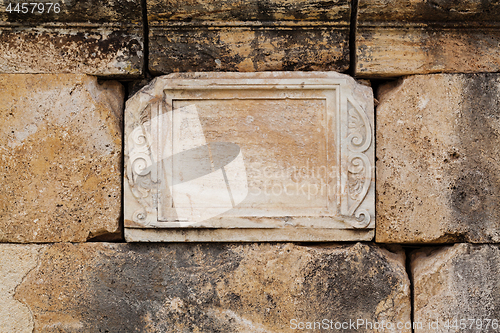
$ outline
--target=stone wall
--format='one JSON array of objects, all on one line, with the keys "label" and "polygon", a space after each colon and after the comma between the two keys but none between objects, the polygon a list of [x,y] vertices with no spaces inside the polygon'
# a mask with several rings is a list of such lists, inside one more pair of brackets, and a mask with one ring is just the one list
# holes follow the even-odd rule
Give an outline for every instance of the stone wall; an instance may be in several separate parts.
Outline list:
[{"label": "stone wall", "polygon": [[[500,5],[499,1],[351,0],[188,1],[132,0],[102,1],[33,1],[1,0],[0,9],[0,332],[497,332],[500,328],[500,73]],[[334,71],[348,74],[374,89],[376,156],[376,235],[371,241],[339,243],[319,238],[322,242],[244,242],[126,243],[124,237],[123,198],[123,116],[126,100],[156,76],[178,72],[247,72],[270,71]]]}]

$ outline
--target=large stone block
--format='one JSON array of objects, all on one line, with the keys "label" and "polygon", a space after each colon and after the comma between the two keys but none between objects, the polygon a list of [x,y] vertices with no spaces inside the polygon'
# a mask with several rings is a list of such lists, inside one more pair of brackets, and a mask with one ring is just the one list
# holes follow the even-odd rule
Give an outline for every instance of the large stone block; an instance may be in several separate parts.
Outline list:
[{"label": "large stone block", "polygon": [[356,75],[362,77],[392,77],[410,74],[496,72],[500,70],[500,55],[499,51],[500,33],[498,22],[500,15],[500,4],[496,1],[483,1],[463,0],[459,1],[393,0],[359,0],[356,40]]},{"label": "large stone block", "polygon": [[379,242],[428,243],[438,243],[463,241],[483,243],[500,241],[500,165],[497,160],[500,155],[500,74],[454,75],[444,74],[406,77],[395,83],[381,87],[379,95],[380,103],[377,109],[377,228],[376,237]]},{"label": "large stone block", "polygon": [[65,241],[80,242],[92,237],[119,232],[119,220],[121,204],[121,139],[122,113],[124,94],[123,88],[118,82],[108,81],[99,84],[96,78],[82,75],[63,74],[55,75],[5,75],[0,75],[0,175],[2,185],[0,189],[0,242],[54,242]]},{"label": "large stone block", "polygon": [[125,236],[128,241],[333,241],[372,240],[375,223],[374,143],[373,130],[373,97],[371,88],[358,83],[351,77],[333,72],[265,72],[261,73],[195,73],[173,74],[157,78],[127,101],[125,124],[124,204]]},{"label": "large stone block", "polygon": [[[299,246],[291,244],[205,245],[172,244],[166,245],[86,243],[82,244],[61,244],[48,245],[0,245],[0,285],[5,286],[0,291],[4,316],[0,325],[44,332],[228,332],[295,332],[308,323],[319,322],[330,329],[331,325],[353,322],[359,325],[355,332],[375,332],[368,323],[405,323],[410,321],[409,281],[405,271],[404,252],[400,250],[388,251],[374,245],[362,244],[319,246]],[[408,330],[392,328],[384,332],[412,332]],[[5,307],[16,310],[8,312]]]},{"label": "large stone block", "polygon": [[149,70],[157,74],[190,71],[238,71],[245,72],[279,70],[332,70],[341,72],[348,69],[349,59],[350,0],[304,0],[286,1],[282,0],[262,1],[257,0],[245,1],[232,0],[223,2],[210,0],[196,1],[174,0],[176,1],[147,0],[149,32]]},{"label": "large stone block", "polygon": [[142,75],[144,64],[144,46],[141,0],[95,1],[73,1],[65,0],[55,1],[35,0],[26,2],[14,1],[0,1],[0,73],[72,73],[119,77],[136,77]]},{"label": "large stone block", "polygon": [[456,244],[452,247],[432,248],[415,251],[411,256],[411,263],[414,286],[414,321],[421,324],[420,328],[416,328],[413,332],[497,332],[500,326],[500,248],[496,245],[475,245],[462,243]]}]

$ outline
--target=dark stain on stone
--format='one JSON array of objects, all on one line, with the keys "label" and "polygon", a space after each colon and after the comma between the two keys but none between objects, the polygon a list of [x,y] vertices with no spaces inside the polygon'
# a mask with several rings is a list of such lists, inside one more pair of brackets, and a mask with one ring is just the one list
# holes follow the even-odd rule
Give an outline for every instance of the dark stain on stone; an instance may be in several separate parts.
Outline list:
[{"label": "dark stain on stone", "polygon": [[462,107],[457,129],[461,142],[458,150],[463,158],[457,163],[446,164],[451,168],[450,174],[457,175],[452,185],[452,207],[454,216],[461,227],[468,230],[469,241],[480,242],[491,241],[491,232],[500,229],[500,165],[499,161],[500,151],[499,139],[500,129],[500,81],[497,74],[474,74],[470,75],[463,75],[464,86]]},{"label": "dark stain on stone", "polygon": [[[449,304],[466,305],[474,305],[472,306],[467,306],[467,315],[472,318],[484,316],[487,312],[488,317],[495,318],[500,318],[500,306],[498,296],[500,293],[500,264],[498,259],[500,254],[498,246],[489,244],[483,245],[477,245],[467,244],[467,250],[459,256],[455,256],[449,266],[452,277],[454,290],[454,295],[458,300]],[[464,308],[457,308],[450,311],[453,314],[464,313]],[[475,326],[472,330],[465,331],[467,332],[474,332]]]},{"label": "dark stain on stone", "polygon": [[[23,25],[33,25],[56,22],[73,23],[79,22],[84,23],[107,23],[111,22],[120,24],[122,23],[142,25],[142,17],[141,0],[119,0],[111,1],[97,0],[75,1],[70,0],[48,1],[37,1],[37,3],[44,3],[44,5],[33,9],[29,2],[25,2],[28,13],[23,13],[14,11],[8,12],[3,8],[1,8],[6,18],[6,22],[15,23],[23,23]],[[47,3],[58,3],[60,12],[56,13],[53,6],[48,5]],[[14,9],[17,2],[12,2]]]},{"label": "dark stain on stone", "polygon": [[[239,265],[241,258],[226,245],[160,245],[132,244],[120,247],[116,250],[100,252],[86,269],[86,273],[82,276],[87,287],[86,296],[79,299],[75,299],[67,311],[74,314],[86,309],[81,315],[84,328],[72,330],[72,332],[98,332],[104,328],[112,332],[172,332],[174,327],[184,327],[186,332],[200,331],[205,332],[234,332],[232,324],[218,319],[210,312],[209,308],[216,308],[221,304],[216,289],[216,284],[228,278]],[[233,294],[230,298],[234,300],[239,297]]]},{"label": "dark stain on stone", "polygon": [[[242,39],[224,40],[221,35],[230,36],[232,30],[222,29],[171,29],[167,30],[155,29],[150,29],[150,71],[155,74],[191,71],[238,71],[305,70],[335,70],[341,72],[346,71],[349,65],[349,48],[348,41],[349,29],[315,28],[256,28],[234,29],[234,33],[242,35]],[[251,65],[246,64],[242,69],[243,63],[250,60]]]},{"label": "dark stain on stone", "polygon": [[[70,72],[78,68],[78,72],[86,71],[79,68],[82,64],[95,69],[108,62],[118,61],[128,64],[128,68],[123,70],[124,74],[130,70],[132,76],[141,74],[143,60],[142,55],[143,46],[139,31],[135,32],[123,30],[116,30],[105,36],[99,32],[92,29],[81,29],[77,31],[65,32],[60,32],[56,29],[50,31],[40,30],[36,28],[30,29],[6,29],[0,36],[0,45],[3,53],[10,53],[18,56],[7,65],[17,69],[18,58],[22,58],[25,66],[29,63],[36,64],[40,62],[40,56],[46,56],[56,49],[60,57],[53,58],[52,72],[58,69],[63,72]],[[36,45],[38,52],[30,50],[26,45]]]},{"label": "dark stain on stone", "polygon": [[[290,316],[311,320],[327,318],[336,319],[365,318],[376,315],[377,305],[404,284],[404,267],[400,270],[374,245],[358,244],[314,250],[283,244],[250,244],[246,245],[216,244],[95,244],[60,244],[48,245],[43,249],[38,265],[16,290],[16,297],[30,307],[38,326],[49,332],[58,332],[62,329],[69,332],[216,332],[230,333],[254,331],[260,324],[272,331],[272,327],[288,328]],[[288,267],[296,262],[286,257],[292,255],[296,258],[306,257],[297,263],[298,267]],[[69,318],[79,324],[71,327],[65,326]],[[336,318],[342,313],[346,318]],[[39,285],[41,279],[48,282]],[[65,318],[58,318],[64,312]]]},{"label": "dark stain on stone", "polygon": [[447,0],[430,0],[410,2],[388,1],[384,7],[380,6],[380,1],[376,0],[365,0],[359,2],[359,17],[362,22],[371,21],[383,21],[416,22],[425,22],[437,25],[445,23],[480,22],[491,21],[496,22],[500,14],[500,1],[496,0],[465,1]]},{"label": "dark stain on stone", "polygon": [[[90,275],[92,290],[95,297],[90,304],[93,314],[86,318],[86,326],[93,329],[110,328],[117,332],[138,332],[147,331],[148,325],[151,332],[172,332],[174,327],[184,327],[187,333],[199,330],[203,332],[233,332],[231,323],[221,321],[211,315],[209,308],[220,306],[220,300],[216,290],[216,284],[230,276],[242,259],[226,245],[213,244],[209,246],[197,245],[152,245],[133,244],[127,246],[112,259],[100,258],[99,263],[106,274],[95,276]],[[108,288],[112,280],[116,282],[113,288]],[[99,320],[92,319],[95,315]],[[108,274],[114,271],[118,274]]]},{"label": "dark stain on stone", "polygon": [[231,21],[265,21],[288,20],[293,21],[304,20],[327,21],[337,20],[349,21],[350,17],[350,0],[311,0],[306,2],[300,1],[293,2],[276,0],[253,0],[243,1],[235,0],[213,1],[209,0],[202,3],[195,1],[175,0],[167,1],[152,0],[148,2],[148,19],[150,22],[155,21],[160,21],[173,20],[186,22],[196,20]]},{"label": "dark stain on stone", "polygon": [[[371,249],[372,245],[356,244],[358,251],[347,251],[339,255],[332,256],[326,254],[309,263],[305,269],[304,295],[316,295],[317,300],[308,304],[312,309],[307,311],[315,314],[309,321],[315,320],[319,321],[323,318],[329,318],[333,309],[344,316],[335,318],[336,321],[342,322],[361,318],[367,321],[375,322],[377,318],[368,318],[367,314],[376,314],[371,309],[376,309],[378,304],[389,297],[391,293],[401,281],[394,269],[380,253]],[[360,330],[343,330],[343,332],[357,332]]]}]

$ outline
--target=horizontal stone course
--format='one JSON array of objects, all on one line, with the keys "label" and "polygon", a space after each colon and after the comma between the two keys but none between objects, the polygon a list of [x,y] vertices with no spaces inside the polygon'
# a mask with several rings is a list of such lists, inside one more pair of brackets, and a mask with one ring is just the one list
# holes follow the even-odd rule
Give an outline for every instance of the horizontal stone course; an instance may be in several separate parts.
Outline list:
[{"label": "horizontal stone course", "polygon": [[[120,0],[108,1],[102,0],[80,1],[65,0],[53,1],[30,0],[29,2],[18,2],[22,5],[24,3],[28,9],[26,13],[21,6],[19,12],[15,10],[17,2],[11,1],[2,1],[2,10],[0,13],[0,20],[3,22],[15,23],[28,26],[43,23],[65,22],[66,23],[100,23],[104,24],[111,23],[142,25],[142,13],[141,2],[138,0]],[[6,10],[11,3],[11,12]],[[36,7],[32,6],[34,2],[38,5]],[[52,8],[48,3],[53,3]],[[58,7],[53,5],[58,3]]]},{"label": "horizontal stone course", "polygon": [[411,0],[359,0],[358,5],[358,19],[364,22],[408,22],[435,22],[440,25],[447,22],[455,24],[466,22],[497,22],[500,14],[500,3],[497,1],[483,1],[465,0],[453,1],[439,0],[435,1]]},{"label": "horizontal stone course", "polygon": [[401,1],[359,0],[356,37],[356,75],[362,77],[393,77],[412,74],[493,72],[500,71],[500,56],[498,50],[500,39],[500,27],[498,23],[500,12],[500,5],[493,1],[426,1],[422,0],[414,1],[407,0]]},{"label": "horizontal stone course", "polygon": [[[361,318],[367,321],[410,321],[409,283],[404,267],[404,252],[396,249],[392,252],[370,244],[359,244],[316,246],[301,246],[290,244],[206,245],[166,244],[146,245],[96,243],[74,244],[62,243],[50,245],[0,245],[0,285],[5,285],[6,289],[0,289],[0,299],[5,299],[14,311],[6,313],[1,328],[15,327],[14,323],[24,323],[28,332],[34,327],[36,331],[95,332],[102,331],[129,332],[133,331],[150,332],[291,332],[294,324],[327,320],[342,322]],[[358,332],[373,332],[360,326]]]},{"label": "horizontal stone course", "polygon": [[55,2],[59,7],[49,6],[46,2],[36,1],[30,3],[38,3],[36,8],[26,2],[27,13],[6,10],[11,3],[14,9],[17,2],[4,1],[0,6],[0,73],[64,73],[87,74],[110,77],[131,78],[143,75],[144,59],[144,45],[142,9],[140,0],[120,0],[111,2],[99,0],[95,1],[71,1],[64,0]]},{"label": "horizontal stone course", "polygon": [[163,21],[260,21],[349,21],[351,9],[350,6],[351,2],[347,0],[292,0],[294,1],[280,0],[263,1],[255,0],[244,1],[234,0],[227,0],[223,2],[212,0],[193,1],[193,0],[184,1],[180,0],[167,1],[157,0],[148,0],[148,8],[153,9],[148,14],[148,19],[154,24]]},{"label": "horizontal stone course", "polygon": [[349,63],[350,0],[326,1],[322,0],[308,1],[299,0],[290,2],[275,0],[267,2],[257,1],[226,1],[222,3],[209,0],[194,2],[179,1],[167,2],[156,0],[148,0],[149,50],[149,70],[155,74],[191,71],[235,71],[246,72],[280,70],[322,70],[347,71]]}]

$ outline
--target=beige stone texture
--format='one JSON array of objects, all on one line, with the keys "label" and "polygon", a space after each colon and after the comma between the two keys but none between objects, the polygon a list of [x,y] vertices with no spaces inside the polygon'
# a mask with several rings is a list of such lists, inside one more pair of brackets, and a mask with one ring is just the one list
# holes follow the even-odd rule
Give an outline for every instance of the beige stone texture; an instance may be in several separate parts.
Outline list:
[{"label": "beige stone texture", "polygon": [[[110,2],[101,0],[91,1],[75,1],[63,0],[50,3],[36,0],[29,2],[0,1],[0,74],[21,73],[64,73],[87,74],[111,77],[130,78],[142,76],[144,64],[144,45],[141,0],[119,0]],[[17,3],[26,8],[19,7],[15,12]]]},{"label": "beige stone texture", "polygon": [[380,87],[378,96],[380,103],[377,109],[377,215],[376,238],[377,242],[400,243],[441,243],[462,241],[484,243],[500,241],[500,185],[499,142],[500,78],[499,74],[466,74],[458,75],[443,74],[435,75],[410,76]]},{"label": "beige stone texture", "polygon": [[[219,332],[224,333],[253,332],[292,332],[294,324],[310,322],[342,322],[359,319],[374,322],[410,322],[409,281],[405,271],[405,254],[401,249],[386,250],[372,244],[352,244],[321,246],[302,246],[291,244],[174,244],[134,244],[86,243],[76,244],[60,243],[40,246],[28,245],[0,245],[1,253],[11,255],[12,260],[0,271],[0,284],[11,286],[9,290],[0,290],[0,299],[7,299],[26,312],[12,312],[9,318],[25,322],[28,330],[34,326],[34,332]],[[20,272],[15,280],[2,272],[9,271]],[[378,332],[360,325],[357,332]],[[408,330],[388,329],[383,332],[412,332]]]},{"label": "beige stone texture", "polygon": [[38,254],[39,246],[33,245],[30,246],[9,244],[2,244],[0,247],[0,319],[0,332],[10,332],[29,333],[33,332],[34,326],[34,320],[33,315],[30,309],[23,300],[15,299],[16,288],[22,283],[29,272],[36,267],[39,253]]},{"label": "beige stone texture", "polygon": [[173,72],[198,71],[237,71],[241,72],[299,70],[332,70],[342,72],[349,68],[350,0],[337,0],[333,1],[321,0],[306,0],[238,1],[232,0],[223,2],[210,0],[196,1],[187,1],[177,0],[168,2],[157,0],[148,0],[149,50],[149,70],[156,74],[165,74]]},{"label": "beige stone texture", "polygon": [[393,77],[411,74],[495,72],[500,71],[500,52],[499,54],[500,33],[498,22],[500,15],[500,5],[494,1],[454,1],[396,0],[359,0],[356,39],[356,77]]},{"label": "beige stone texture", "polygon": [[112,81],[98,82],[95,77],[68,74],[52,75],[0,75],[0,168],[1,187],[0,192],[0,242],[58,242],[63,241],[80,242],[95,237],[119,233],[119,221],[121,205],[121,133],[124,90],[119,83]]},{"label": "beige stone texture", "polygon": [[[358,83],[349,76],[333,72],[265,72],[261,73],[198,73],[174,74],[157,78],[126,102],[126,148],[124,169],[125,227],[135,229],[149,227],[152,241],[177,241],[180,235],[184,240],[203,241],[212,239],[225,240],[222,236],[234,233],[227,240],[254,241],[260,228],[261,237],[256,240],[325,241],[370,240],[374,226],[374,175],[373,98],[371,88]],[[142,239],[146,232],[127,230],[127,241]],[[170,237],[167,231],[154,231],[158,228],[186,229]],[[227,229],[223,231],[201,230],[205,228]],[[243,229],[250,229],[246,238]]]},{"label": "beige stone texture", "polygon": [[[429,248],[415,251],[411,255],[411,266],[414,288],[413,295],[414,321],[422,324],[422,328],[415,328],[414,333],[441,332],[497,332],[500,312],[499,286],[500,260],[500,250],[498,245],[477,245],[461,243],[451,247]],[[446,327],[447,321],[450,327]],[[431,330],[429,325],[433,325]]]}]

